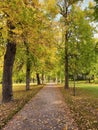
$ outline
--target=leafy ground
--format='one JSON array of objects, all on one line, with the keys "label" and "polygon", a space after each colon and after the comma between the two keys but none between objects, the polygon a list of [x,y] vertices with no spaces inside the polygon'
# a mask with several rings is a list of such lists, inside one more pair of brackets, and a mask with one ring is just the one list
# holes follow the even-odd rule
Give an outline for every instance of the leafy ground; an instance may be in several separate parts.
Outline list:
[{"label": "leafy ground", "polygon": [[77,123],[80,130],[98,130],[98,83],[96,86],[96,84],[80,83],[80,82],[76,84],[76,95],[74,98],[73,94],[73,90],[72,86],[74,85],[70,84],[70,86],[71,86],[69,90],[64,90],[64,87],[60,86],[61,92],[63,93],[65,100],[65,101],[68,105],[70,109],[73,114],[73,117]]},{"label": "leafy ground", "polygon": [[[29,91],[25,91],[25,85],[19,84],[18,85],[14,85],[13,89],[14,93],[14,101],[10,102],[11,103],[1,104],[0,107],[0,130],[8,121],[8,120],[12,118],[14,114],[15,115],[29,100],[44,86],[31,85],[31,89]],[[0,100],[1,98],[1,85],[0,87]]]}]

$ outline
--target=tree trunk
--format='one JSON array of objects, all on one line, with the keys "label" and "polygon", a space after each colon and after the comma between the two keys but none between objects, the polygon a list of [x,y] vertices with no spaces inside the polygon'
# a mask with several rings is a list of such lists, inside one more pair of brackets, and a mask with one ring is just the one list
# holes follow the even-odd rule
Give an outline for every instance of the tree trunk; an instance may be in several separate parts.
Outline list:
[{"label": "tree trunk", "polygon": [[16,44],[9,41],[8,40],[6,52],[4,58],[4,62],[3,75],[2,90],[3,88],[2,93],[2,102],[8,102],[12,100],[13,98],[12,83],[12,74],[13,66],[15,58],[16,50]]},{"label": "tree trunk", "polygon": [[44,71],[42,71],[42,84],[44,84]]},{"label": "tree trunk", "polygon": [[58,84],[58,77],[56,75],[56,77],[55,80],[56,78],[55,83]]},{"label": "tree trunk", "polygon": [[89,76],[88,81],[90,84],[91,82],[91,78]]},{"label": "tree trunk", "polygon": [[75,75],[73,75],[74,84],[73,91],[73,95],[76,96],[76,90],[75,79]]},{"label": "tree trunk", "polygon": [[59,83],[61,84],[62,83],[61,72],[59,78]]},{"label": "tree trunk", "polygon": [[27,59],[26,70],[26,90],[30,90],[30,66],[29,59]]},{"label": "tree trunk", "polygon": [[[66,29],[65,35],[65,89],[69,89],[69,75],[68,62],[68,29]],[[68,1],[66,0],[64,0],[64,8],[65,8],[63,16],[65,19],[66,24],[65,22],[65,28],[67,28],[68,24],[69,24],[68,17]]]},{"label": "tree trunk", "polygon": [[40,81],[39,73],[36,73],[37,83],[37,85],[40,85],[41,84]]},{"label": "tree trunk", "polygon": [[31,66],[29,52],[30,54],[28,45],[24,40],[24,43],[26,47],[26,54],[27,58],[26,61],[27,59],[26,64],[26,90],[30,90],[30,70]]},{"label": "tree trunk", "polygon": [[65,64],[65,89],[69,89],[69,77],[68,64],[68,57],[66,55]]},{"label": "tree trunk", "polygon": [[35,83],[35,78],[32,79],[33,83]]},{"label": "tree trunk", "polygon": [[65,89],[69,89],[69,75],[68,62],[68,37],[67,39],[68,32],[66,30],[65,39]]},{"label": "tree trunk", "polygon": [[44,72],[43,78],[43,82],[45,85],[46,81],[46,77]]}]

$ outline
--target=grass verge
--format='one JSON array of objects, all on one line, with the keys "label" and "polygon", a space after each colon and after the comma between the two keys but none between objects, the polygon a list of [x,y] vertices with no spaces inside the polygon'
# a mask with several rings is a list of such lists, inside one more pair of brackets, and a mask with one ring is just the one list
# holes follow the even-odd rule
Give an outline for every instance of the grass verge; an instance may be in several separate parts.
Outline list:
[{"label": "grass verge", "polygon": [[[98,130],[98,85],[85,83],[77,83],[76,86],[77,86],[76,89],[76,95],[74,98],[73,93],[73,89],[71,86],[69,90],[65,90],[63,86],[60,86],[60,89],[65,99],[65,101],[68,105],[72,113],[73,117],[75,120],[78,126],[79,130]],[[72,86],[72,85],[73,84],[69,85]]]},{"label": "grass verge", "polygon": [[[13,101],[9,103],[1,104],[0,107],[0,130],[15,114],[22,108],[23,108],[24,105],[38,92],[43,86],[39,85],[41,86],[33,85],[32,84],[29,91],[27,91],[25,89],[25,85],[18,84],[20,85],[14,85],[13,89],[14,93],[13,92],[14,97],[14,101]],[[0,98],[1,96],[1,86],[0,88]]]}]

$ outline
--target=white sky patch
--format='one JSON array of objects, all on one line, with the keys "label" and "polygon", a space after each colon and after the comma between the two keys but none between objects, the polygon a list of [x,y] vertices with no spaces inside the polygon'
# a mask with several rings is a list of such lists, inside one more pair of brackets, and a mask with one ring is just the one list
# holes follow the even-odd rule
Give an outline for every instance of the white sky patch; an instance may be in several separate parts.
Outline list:
[{"label": "white sky patch", "polygon": [[94,37],[97,38],[98,38],[98,34],[95,34]]},{"label": "white sky patch", "polygon": [[95,38],[98,38],[98,21],[97,23],[93,22],[90,24],[96,29],[96,33],[94,35]]},{"label": "white sky patch", "polygon": [[87,6],[88,8],[89,2],[94,2],[94,0],[84,0],[82,4],[82,9],[85,9]]}]

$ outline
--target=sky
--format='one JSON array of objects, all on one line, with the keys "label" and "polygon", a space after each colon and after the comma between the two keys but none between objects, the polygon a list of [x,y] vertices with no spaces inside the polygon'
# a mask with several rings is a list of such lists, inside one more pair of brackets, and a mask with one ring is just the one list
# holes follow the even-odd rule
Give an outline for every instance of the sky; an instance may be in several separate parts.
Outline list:
[{"label": "sky", "polygon": [[[89,2],[93,2],[95,0],[84,0],[81,6],[82,6],[82,9],[85,9],[87,6],[88,8]],[[61,15],[59,14],[58,14],[56,19],[60,19]],[[42,1],[44,0],[39,0]]]},{"label": "sky", "polygon": [[[83,4],[82,5],[83,10],[84,8],[88,7],[89,3],[90,2],[94,2],[94,0],[84,0]],[[95,24],[92,26],[96,27],[97,31],[98,29],[98,24]],[[98,38],[98,33],[94,34],[94,37],[97,38]]]},{"label": "sky", "polygon": [[[83,10],[84,9],[87,7],[88,7],[89,3],[90,2],[94,2],[94,0],[84,0],[83,4],[81,5]],[[56,19],[54,20],[56,20],[60,19],[61,15],[59,15],[61,14],[57,15]],[[98,38],[98,33],[97,33],[93,36],[96,38]],[[97,29],[98,31],[98,24],[94,24],[94,25]],[[44,0],[39,0],[41,2]]]},{"label": "sky", "polygon": [[84,8],[88,6],[89,2],[94,2],[94,0],[84,0],[83,4]]}]

